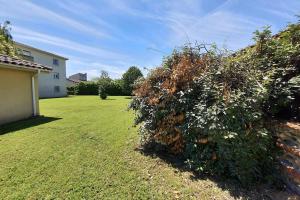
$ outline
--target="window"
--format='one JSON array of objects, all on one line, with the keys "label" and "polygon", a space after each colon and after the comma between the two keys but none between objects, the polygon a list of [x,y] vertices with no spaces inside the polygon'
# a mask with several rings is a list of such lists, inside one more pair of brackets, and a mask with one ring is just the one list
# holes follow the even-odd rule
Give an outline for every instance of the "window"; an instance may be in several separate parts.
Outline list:
[{"label": "window", "polygon": [[22,54],[25,56],[31,56],[31,52],[26,50],[23,50]]},{"label": "window", "polygon": [[60,92],[60,86],[54,86],[54,92]]},{"label": "window", "polygon": [[24,59],[30,61],[34,62],[32,61],[34,61],[34,57],[32,56],[30,51],[27,50],[17,49],[17,53]]},{"label": "window", "polygon": [[59,64],[59,60],[57,59],[53,59],[53,65],[54,65],[58,66]]},{"label": "window", "polygon": [[55,79],[59,79],[59,73],[55,73],[53,74],[54,78]]}]

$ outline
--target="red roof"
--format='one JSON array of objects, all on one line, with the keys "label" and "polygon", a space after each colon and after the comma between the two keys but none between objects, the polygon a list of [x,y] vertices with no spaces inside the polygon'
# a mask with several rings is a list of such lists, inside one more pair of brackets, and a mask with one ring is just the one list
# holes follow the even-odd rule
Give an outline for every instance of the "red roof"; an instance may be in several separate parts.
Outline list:
[{"label": "red roof", "polygon": [[15,57],[11,57],[7,55],[0,54],[0,64],[2,63],[7,64],[14,65],[18,67],[18,66],[27,68],[38,69],[47,71],[51,71],[52,69],[51,67],[44,65],[43,65],[29,61],[21,59]]}]

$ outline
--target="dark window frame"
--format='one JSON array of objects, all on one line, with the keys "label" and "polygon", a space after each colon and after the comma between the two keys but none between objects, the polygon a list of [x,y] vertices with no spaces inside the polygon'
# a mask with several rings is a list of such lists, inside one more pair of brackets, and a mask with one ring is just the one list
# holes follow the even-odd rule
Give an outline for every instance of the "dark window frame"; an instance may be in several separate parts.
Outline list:
[{"label": "dark window frame", "polygon": [[60,73],[56,72],[53,74],[53,78],[56,79],[60,79],[59,74]]},{"label": "dark window frame", "polygon": [[60,86],[54,86],[54,92],[59,93],[60,91]]},{"label": "dark window frame", "polygon": [[53,65],[58,66],[59,66],[59,60],[55,58],[53,58]]}]

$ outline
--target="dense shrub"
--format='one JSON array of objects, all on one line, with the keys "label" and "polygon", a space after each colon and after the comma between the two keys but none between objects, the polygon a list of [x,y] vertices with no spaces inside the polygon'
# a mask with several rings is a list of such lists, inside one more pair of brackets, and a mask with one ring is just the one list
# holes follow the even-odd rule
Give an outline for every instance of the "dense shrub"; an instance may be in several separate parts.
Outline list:
[{"label": "dense shrub", "polygon": [[[262,32],[256,32],[255,39],[257,42],[256,48],[253,48],[247,63],[249,65],[255,65],[260,70],[264,72],[264,85],[269,94],[264,104],[264,110],[270,117],[288,118],[292,118],[300,120],[300,43],[300,39],[299,35],[300,31],[300,24],[290,24],[286,30],[272,38],[271,33],[268,29]],[[264,39],[261,39],[263,35]]]},{"label": "dense shrub", "polygon": [[106,89],[103,85],[100,85],[99,88],[99,97],[103,100],[107,98],[107,94]]},{"label": "dense shrub", "polygon": [[97,83],[99,87],[99,91],[105,91],[105,92],[107,95],[118,96],[123,94],[122,89],[122,80],[118,79],[115,80],[111,79],[106,71],[102,71],[100,76],[97,80]]},{"label": "dense shrub", "polygon": [[75,86],[74,85],[75,89],[75,94],[78,95],[98,95],[98,84],[96,82],[92,82],[92,81],[90,82],[81,82]]},{"label": "dense shrub", "polygon": [[123,95],[122,88],[122,84],[121,86],[122,82],[119,80],[111,80],[107,86],[107,94],[113,96],[118,96]]},{"label": "dense shrub", "polygon": [[82,82],[71,87],[67,87],[68,94],[71,95],[98,95],[101,87],[103,92],[104,89],[107,95],[118,96],[123,95],[122,90],[122,88],[119,81],[109,79],[111,80],[106,81],[96,82],[92,81],[86,82]]},{"label": "dense shrub", "polygon": [[71,86],[67,87],[67,94],[70,95],[75,95],[75,86]]},{"label": "dense shrub", "polygon": [[254,33],[257,44],[234,54],[219,50],[213,46],[209,48],[202,45],[193,47],[187,46],[179,50],[175,50],[172,55],[166,58],[161,67],[153,70],[145,79],[141,79],[136,85],[134,92],[135,96],[130,106],[136,111],[136,125],[141,123],[140,130],[143,144],[156,143],[165,145],[170,152],[184,155],[186,162],[190,167],[199,172],[220,175],[237,179],[244,185],[263,180],[274,172],[275,152],[272,136],[265,126],[265,122],[271,117],[275,117],[284,110],[291,111],[294,118],[299,115],[299,75],[299,40],[294,38],[291,30],[299,27],[290,25],[287,30],[281,33],[279,37],[271,37],[269,29]]}]

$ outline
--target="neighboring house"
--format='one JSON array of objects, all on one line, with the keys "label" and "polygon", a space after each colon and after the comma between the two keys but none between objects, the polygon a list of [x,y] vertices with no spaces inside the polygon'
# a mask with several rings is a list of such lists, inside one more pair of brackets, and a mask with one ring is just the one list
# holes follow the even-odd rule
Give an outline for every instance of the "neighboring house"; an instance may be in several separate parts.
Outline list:
[{"label": "neighboring house", "polygon": [[15,121],[39,115],[39,101],[38,78],[39,74],[43,73],[47,74],[51,73],[52,68],[50,67],[28,61],[10,57],[5,55],[0,55],[0,125],[6,123]]},{"label": "neighboring house", "polygon": [[74,80],[67,78],[67,87],[72,87],[81,82],[82,81]]},{"label": "neighboring house", "polygon": [[41,72],[38,79],[39,83],[39,97],[42,98],[63,97],[67,95],[66,84],[67,83],[66,78],[66,62],[67,58],[58,55],[39,49],[23,44],[15,42],[15,44],[19,54],[25,59],[43,65],[49,66],[53,69],[51,73],[47,73]]},{"label": "neighboring house", "polygon": [[82,82],[87,81],[87,73],[76,73],[78,74],[74,74],[68,77],[70,78],[67,78],[67,86],[70,87],[74,86],[79,83]]},{"label": "neighboring house", "polygon": [[69,75],[69,79],[76,81],[87,81],[87,73],[76,73],[78,74],[74,74],[70,76]]}]

